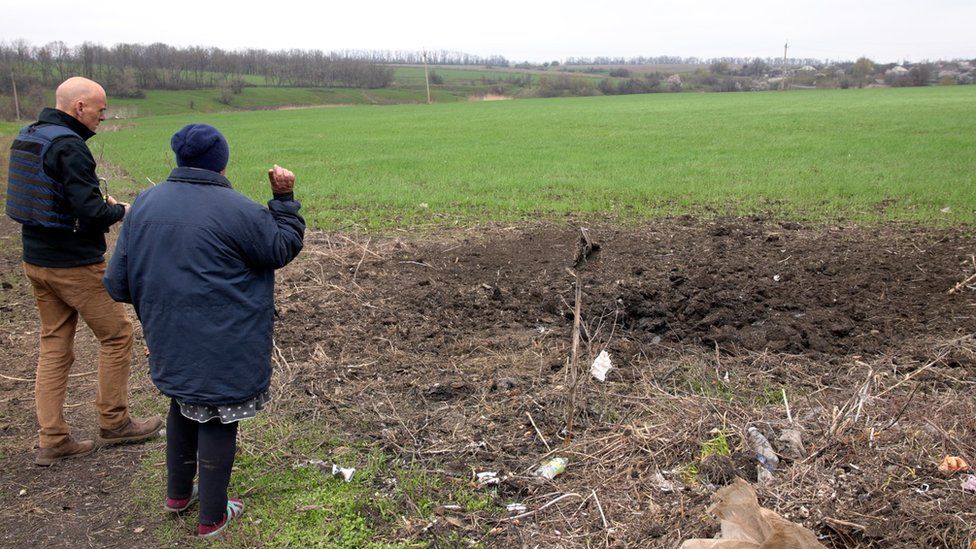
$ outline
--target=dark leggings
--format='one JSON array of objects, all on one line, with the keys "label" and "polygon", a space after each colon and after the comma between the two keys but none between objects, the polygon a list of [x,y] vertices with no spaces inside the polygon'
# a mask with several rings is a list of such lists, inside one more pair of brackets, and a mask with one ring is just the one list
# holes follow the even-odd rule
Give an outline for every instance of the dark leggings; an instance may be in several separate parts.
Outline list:
[{"label": "dark leggings", "polygon": [[200,523],[210,525],[220,523],[226,511],[228,486],[236,450],[237,422],[225,424],[216,419],[201,423],[188,419],[181,414],[179,405],[174,398],[171,402],[167,423],[167,462],[168,480],[167,485],[168,497],[178,499],[189,497],[192,492],[193,480],[197,470],[198,456],[200,465],[199,478]]}]

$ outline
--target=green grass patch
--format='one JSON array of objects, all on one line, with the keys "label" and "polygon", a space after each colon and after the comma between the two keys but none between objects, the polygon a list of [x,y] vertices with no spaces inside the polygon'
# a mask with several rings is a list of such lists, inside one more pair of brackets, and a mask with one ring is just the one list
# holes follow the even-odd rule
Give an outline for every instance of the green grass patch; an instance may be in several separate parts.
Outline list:
[{"label": "green grass patch", "polygon": [[713,438],[701,443],[700,461],[712,455],[731,456],[731,450],[726,433],[725,425]]},{"label": "green grass patch", "polygon": [[676,471],[679,478],[687,485],[696,485],[699,481],[700,465],[707,457],[715,455],[724,456],[731,456],[731,449],[726,432],[726,426],[724,425],[713,438],[707,440],[700,443],[700,450],[698,459],[684,465]]},{"label": "green grass patch", "polygon": [[764,385],[759,388],[757,393],[753,400],[753,405],[757,407],[761,407],[777,405],[784,405],[783,394],[783,388],[779,386]]},{"label": "green grass patch", "polygon": [[691,394],[711,399],[716,399],[731,402],[737,399],[742,399],[742,395],[738,392],[736,388],[726,382],[708,375],[708,372],[704,372],[702,377],[691,378],[687,380],[687,387]]},{"label": "green grass patch", "polygon": [[699,462],[696,461],[685,465],[675,472],[685,485],[694,485],[698,483],[699,466]]},{"label": "green grass patch", "polygon": [[[0,137],[6,137],[15,136],[20,130],[24,126],[32,122],[33,121],[22,121],[18,122],[12,121],[0,121]],[[9,144],[4,144],[3,149],[6,154]],[[3,173],[2,178],[6,179],[7,174]],[[6,162],[6,157],[3,161]]]},{"label": "green grass patch", "polygon": [[634,219],[685,214],[705,216],[759,214],[813,221],[851,220],[856,221],[907,220],[946,224],[976,223],[976,193],[972,192],[976,162],[969,139],[976,124],[976,86],[947,87],[722,94],[669,94],[493,102],[171,116],[140,120],[135,127],[96,137],[105,144],[106,158],[125,169],[135,181],[164,179],[173,163],[168,138],[186,122],[209,122],[222,130],[231,142],[230,178],[242,192],[261,202],[269,198],[264,173],[273,162],[295,170],[306,219],[318,228],[415,226],[551,218]]},{"label": "green grass patch", "polygon": [[[217,541],[206,546],[227,547],[251,546],[356,548],[361,547],[427,547],[428,543],[409,539],[398,530],[404,523],[430,521],[438,507],[451,504],[461,506],[461,512],[487,517],[505,513],[494,492],[475,488],[472,482],[401,464],[377,447],[339,439],[315,426],[268,415],[243,423],[239,435],[239,449],[229,490],[230,496],[243,495],[246,514]],[[202,544],[192,538],[198,512],[196,507],[179,519],[167,519],[160,510],[165,497],[165,451],[160,447],[149,454],[133,482],[135,511],[129,525],[151,525],[150,529],[159,545]],[[314,465],[295,467],[312,459],[357,468],[352,481],[347,482]],[[465,540],[461,532],[444,532],[442,542]]]}]

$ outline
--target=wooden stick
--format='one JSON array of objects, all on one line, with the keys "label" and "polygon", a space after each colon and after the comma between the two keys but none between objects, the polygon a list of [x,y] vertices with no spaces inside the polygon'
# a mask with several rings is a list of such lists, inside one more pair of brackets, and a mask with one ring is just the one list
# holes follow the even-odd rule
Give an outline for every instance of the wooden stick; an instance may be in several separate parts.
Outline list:
[{"label": "wooden stick", "polygon": [[829,525],[834,527],[841,526],[860,530],[864,531],[868,528],[863,525],[855,523],[827,517],[823,520]]},{"label": "wooden stick", "polygon": [[579,381],[578,364],[578,352],[580,336],[581,296],[581,281],[578,273],[568,270],[575,278],[575,294],[574,321],[572,335],[572,346],[569,373],[572,378],[568,405],[567,410],[566,437],[564,440],[564,445],[568,445],[572,439],[572,432],[575,415],[577,386]]},{"label": "wooden stick", "polygon": [[970,282],[976,279],[976,272],[961,282],[947,292],[948,294],[952,294],[962,288]]},{"label": "wooden stick", "polygon": [[363,253],[361,258],[357,264],[354,271],[352,278],[352,283],[355,284],[359,269],[364,260],[366,256],[369,244],[371,240],[369,238],[363,248]]},{"label": "wooden stick", "polygon": [[[0,378],[2,378],[13,381],[24,382],[34,382],[37,380],[34,378],[21,378],[9,376],[0,373]],[[81,377],[91,375],[97,373],[97,370],[93,370],[91,371],[82,373],[70,374],[67,376],[70,378]]]},{"label": "wooden stick", "polygon": [[793,420],[790,407],[785,389],[786,388],[781,388],[783,398],[789,423],[792,425],[793,424]]},{"label": "wooden stick", "polygon": [[932,361],[922,367],[907,375],[900,381],[894,385],[876,395],[877,399],[894,389],[926,370],[933,366],[945,358],[950,353],[946,351]]},{"label": "wooden stick", "polygon": [[920,385],[915,385],[912,390],[908,397],[907,401],[889,423],[875,434],[879,434],[883,432],[894,425],[900,418],[906,410],[911,403],[916,392]]},{"label": "wooden stick", "polygon": [[526,410],[526,415],[527,415],[531,423],[537,434],[542,441],[546,447],[548,452],[551,452],[552,450],[550,446],[541,432],[536,425],[530,413]]},{"label": "wooden stick", "polygon": [[512,517],[508,518],[504,520],[511,521],[516,520],[522,518],[532,515],[539,512],[552,505],[560,501],[569,497],[583,497],[578,494],[574,493],[566,493],[545,504],[539,508],[535,510],[531,511]]},{"label": "wooden stick", "polygon": [[599,499],[595,491],[596,490],[591,489],[592,494],[597,504],[604,527],[605,528],[609,528],[609,524]]}]

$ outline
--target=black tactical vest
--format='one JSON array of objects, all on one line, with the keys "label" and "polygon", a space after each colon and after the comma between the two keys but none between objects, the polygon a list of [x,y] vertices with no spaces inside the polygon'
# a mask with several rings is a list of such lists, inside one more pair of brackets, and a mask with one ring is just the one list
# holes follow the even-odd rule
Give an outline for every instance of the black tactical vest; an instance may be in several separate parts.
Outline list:
[{"label": "black tactical vest", "polygon": [[52,124],[33,124],[22,129],[11,146],[6,204],[7,215],[19,223],[30,226],[76,230],[76,220],[70,215],[62,184],[50,178],[44,171],[43,164],[45,155],[54,141],[59,138],[69,136],[80,138],[77,133],[66,127]]}]

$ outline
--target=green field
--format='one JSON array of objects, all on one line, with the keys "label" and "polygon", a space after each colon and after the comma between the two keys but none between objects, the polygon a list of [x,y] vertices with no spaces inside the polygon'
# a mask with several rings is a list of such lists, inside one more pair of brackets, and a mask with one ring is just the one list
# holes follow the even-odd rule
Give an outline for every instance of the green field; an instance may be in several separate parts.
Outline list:
[{"label": "green field", "polygon": [[93,140],[93,147],[140,185],[164,179],[173,164],[168,137],[184,124],[196,121],[214,124],[228,136],[232,150],[228,175],[239,189],[260,202],[268,195],[263,173],[274,162],[295,170],[306,216],[315,227],[418,225],[564,218],[631,220],[688,213],[701,216],[761,214],[805,220],[916,220],[939,223],[976,223],[976,156],[973,151],[976,123],[976,86],[947,87],[721,94],[675,94],[254,112],[162,116],[136,120],[119,132],[104,132]]}]

